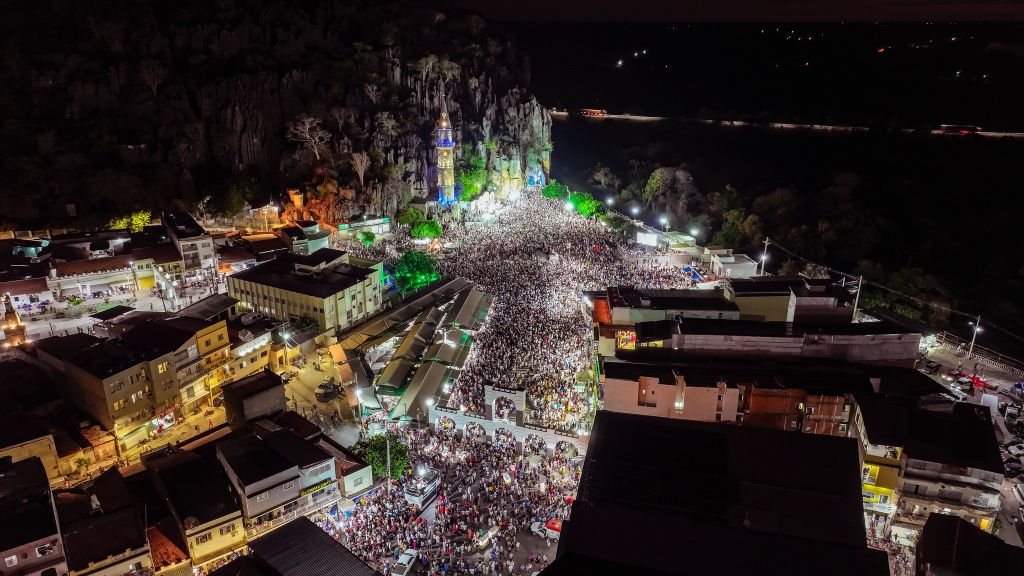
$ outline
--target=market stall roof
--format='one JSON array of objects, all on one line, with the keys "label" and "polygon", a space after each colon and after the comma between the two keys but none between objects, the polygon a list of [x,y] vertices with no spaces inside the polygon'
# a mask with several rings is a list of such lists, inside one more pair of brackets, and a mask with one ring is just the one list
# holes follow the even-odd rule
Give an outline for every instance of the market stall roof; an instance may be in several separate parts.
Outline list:
[{"label": "market stall roof", "polygon": [[90,315],[89,317],[101,321],[107,321],[118,317],[128,313],[134,310],[131,306],[117,305],[112,307]]},{"label": "market stall roof", "polygon": [[441,362],[450,366],[461,369],[465,363],[473,343],[473,337],[466,332],[456,329],[451,329],[435,338],[434,343],[429,346],[424,356],[424,360]]},{"label": "market stall roof", "polygon": [[397,395],[414,369],[415,365],[412,361],[402,358],[392,359],[385,367],[378,378],[376,383],[379,393],[393,395]]},{"label": "market stall roof", "polygon": [[435,326],[428,323],[416,323],[410,330],[403,339],[394,353],[394,357],[407,358],[413,360],[418,360],[422,355],[427,346],[432,341]]},{"label": "market stall roof", "polygon": [[406,417],[416,418],[426,416],[429,412],[430,407],[436,399],[444,384],[450,382],[452,378],[452,373],[450,368],[438,362],[426,362],[418,368],[412,380],[389,415],[389,419],[396,420]]},{"label": "market stall roof", "polygon": [[475,330],[483,323],[490,306],[490,296],[474,287],[459,294],[447,315],[446,322],[454,327]]}]

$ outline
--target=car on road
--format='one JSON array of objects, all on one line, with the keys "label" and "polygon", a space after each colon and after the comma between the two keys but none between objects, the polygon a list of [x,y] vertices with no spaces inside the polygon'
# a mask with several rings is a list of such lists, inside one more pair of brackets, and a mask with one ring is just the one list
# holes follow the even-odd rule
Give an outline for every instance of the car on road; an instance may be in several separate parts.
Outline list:
[{"label": "car on road", "polygon": [[1024,465],[1021,464],[1019,460],[1010,460],[1005,463],[1004,467],[1005,477],[1011,479],[1019,477],[1024,471]]},{"label": "car on road", "polygon": [[934,360],[925,360],[919,367],[919,369],[926,373],[931,374],[936,374],[942,370],[942,365]]},{"label": "car on road", "polygon": [[552,518],[545,522],[538,521],[531,524],[531,532],[540,537],[547,539],[558,539],[560,535],[562,523],[561,519],[556,518]]},{"label": "car on road", "polygon": [[396,561],[393,569],[391,573],[394,576],[405,576],[412,572],[413,567],[418,555],[417,551],[413,549],[406,549],[399,557]]},{"label": "car on road", "polygon": [[1015,444],[1007,447],[1007,451],[1013,456],[1018,458],[1024,455],[1024,444]]},{"label": "car on road", "polygon": [[325,381],[318,386],[315,391],[316,400],[323,402],[331,400],[338,397],[341,393],[341,387],[332,381]]}]

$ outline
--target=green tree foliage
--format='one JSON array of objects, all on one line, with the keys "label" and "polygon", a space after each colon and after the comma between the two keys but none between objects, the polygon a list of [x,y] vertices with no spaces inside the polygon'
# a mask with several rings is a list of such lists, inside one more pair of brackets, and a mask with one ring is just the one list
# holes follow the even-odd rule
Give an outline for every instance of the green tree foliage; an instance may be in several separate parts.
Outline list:
[{"label": "green tree foliage", "polygon": [[424,239],[436,238],[442,236],[442,229],[440,224],[434,220],[423,220],[413,225],[411,229],[410,234],[413,238]]},{"label": "green tree foliage", "polygon": [[594,199],[590,193],[577,192],[569,195],[568,200],[579,214],[585,218],[588,218],[598,212],[603,211],[604,207],[603,203]]},{"label": "green tree foliage", "polygon": [[416,208],[410,206],[402,210],[398,215],[397,220],[399,224],[412,226],[420,222],[425,220],[425,216],[423,212]]},{"label": "green tree foliage", "polygon": [[377,236],[371,231],[365,230],[357,233],[356,238],[359,242],[363,243],[365,247],[371,246]]},{"label": "green tree foliage", "polygon": [[715,234],[712,239],[712,244],[729,247],[738,247],[746,245],[746,240],[743,231],[743,223],[746,216],[742,210],[730,210],[725,213],[725,217],[722,226]]},{"label": "green tree foliage", "polygon": [[114,218],[109,221],[108,227],[114,229],[127,229],[133,232],[139,232],[152,221],[152,213],[146,209],[141,211],[135,211],[126,215]]},{"label": "green tree foliage", "polygon": [[484,158],[468,146],[463,146],[463,161],[456,175],[456,181],[460,190],[459,200],[470,201],[480,195],[487,182],[487,173]]},{"label": "green tree foliage", "polygon": [[392,275],[399,289],[407,293],[423,287],[440,278],[434,258],[424,253],[416,251],[411,251],[403,254],[395,264]]},{"label": "green tree foliage", "polygon": [[[384,478],[399,479],[409,466],[408,447],[402,442],[398,436],[389,432],[365,438],[356,443],[352,448],[354,453],[362,458],[371,465],[373,474],[377,478]],[[387,470],[388,450],[390,445],[390,451],[391,471]]]},{"label": "green tree foliage", "polygon": [[569,195],[568,188],[563,184],[555,180],[551,180],[542,190],[542,195],[545,197],[557,200],[565,200]]},{"label": "green tree foliage", "polygon": [[207,200],[205,205],[206,211],[215,216],[230,217],[242,212],[253,197],[256,187],[256,179],[246,176],[235,176],[227,181],[225,187],[214,192]]}]

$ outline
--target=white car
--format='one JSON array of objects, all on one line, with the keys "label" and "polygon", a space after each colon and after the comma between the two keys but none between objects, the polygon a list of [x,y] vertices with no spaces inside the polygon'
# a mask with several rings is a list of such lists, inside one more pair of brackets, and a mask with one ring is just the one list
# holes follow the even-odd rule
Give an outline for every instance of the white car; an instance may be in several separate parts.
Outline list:
[{"label": "white car", "polygon": [[1015,444],[1007,447],[1007,451],[1014,457],[1019,457],[1024,456],[1024,444]]},{"label": "white car", "polygon": [[412,572],[412,568],[417,558],[417,551],[413,549],[406,549],[399,557],[396,561],[392,572],[393,576],[405,576]]}]

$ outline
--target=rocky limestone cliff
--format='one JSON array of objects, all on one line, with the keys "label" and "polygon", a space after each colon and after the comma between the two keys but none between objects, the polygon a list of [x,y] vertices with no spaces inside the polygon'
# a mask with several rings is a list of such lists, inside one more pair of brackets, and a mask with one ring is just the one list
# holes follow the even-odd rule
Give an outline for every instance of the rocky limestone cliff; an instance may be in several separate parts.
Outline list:
[{"label": "rocky limestone cliff", "polygon": [[[0,144],[10,203],[0,207],[0,221],[10,224],[60,223],[97,225],[129,209],[199,208],[227,214],[246,201],[256,204],[283,197],[286,186],[307,190],[307,215],[340,222],[361,214],[390,214],[412,198],[433,193],[433,127],[445,100],[457,137],[457,166],[474,154],[485,160],[488,188],[496,191],[521,186],[529,171],[547,171],[550,148],[550,117],[528,90],[528,61],[511,43],[476,16],[441,12],[414,2],[358,0],[286,0],[82,1],[60,0],[32,6],[5,19],[3,49],[6,66],[0,76],[9,93],[1,102],[7,110]],[[286,136],[288,123],[303,115],[315,118],[330,135],[317,154]],[[352,165],[352,152],[368,154],[370,162],[362,182]]]}]

